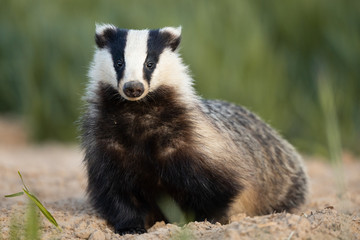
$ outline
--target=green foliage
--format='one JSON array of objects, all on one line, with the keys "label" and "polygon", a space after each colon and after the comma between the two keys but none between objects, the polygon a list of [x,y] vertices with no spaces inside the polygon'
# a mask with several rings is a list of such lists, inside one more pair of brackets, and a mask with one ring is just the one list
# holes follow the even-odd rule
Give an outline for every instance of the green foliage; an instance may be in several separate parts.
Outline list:
[{"label": "green foliage", "polygon": [[329,152],[329,158],[335,172],[335,179],[337,186],[338,195],[344,194],[346,190],[345,189],[344,171],[341,158],[342,153],[342,149],[340,136],[337,118],[335,108],[333,89],[328,76],[325,76],[322,70],[320,70],[318,76],[318,86],[319,98],[321,105],[322,110],[325,117],[325,121],[327,140]]},{"label": "green foliage", "polygon": [[31,240],[40,240],[40,221],[39,212],[34,202],[30,200],[27,209],[26,217],[25,234],[25,238]]},{"label": "green foliage", "polygon": [[179,232],[176,233],[169,239],[174,240],[189,240],[196,239],[196,238],[193,233],[191,229],[188,228],[188,226],[185,226],[181,228]]},{"label": "green foliage", "polygon": [[8,198],[20,196],[24,194],[24,192],[18,192],[13,194],[7,195],[3,196],[5,197],[9,197]]},{"label": "green foliage", "polygon": [[189,222],[195,221],[195,217],[193,212],[184,212],[172,198],[168,195],[164,195],[159,199],[158,199],[157,203],[162,213],[163,213],[170,223],[177,224],[181,226]]},{"label": "green foliage", "polygon": [[[35,206],[39,207],[38,208],[42,213],[48,220],[50,222],[56,227],[59,229],[60,229],[57,222],[50,212],[48,211],[38,199],[35,195],[31,194],[28,189],[23,180],[21,173],[18,170],[18,175],[19,175],[23,185],[23,192],[20,192],[8,195],[5,195],[5,197],[14,197],[22,195],[25,193],[34,205]],[[33,213],[32,212],[30,209],[29,214]]]},{"label": "green foliage", "polygon": [[295,144],[300,150],[312,153],[327,154],[325,117],[317,93],[317,72],[319,66],[324,66],[325,74],[333,87],[334,107],[342,140],[342,147],[359,152],[360,130],[360,32],[360,2],[356,0],[314,0],[292,1],[268,0],[220,1],[216,0],[154,1],[119,1],[111,0],[101,1],[89,0],[85,1],[3,0],[0,10],[0,27],[2,34],[0,41],[0,111],[16,113],[25,116],[33,139],[40,141],[51,139],[62,140],[74,140],[76,135],[75,122],[80,112],[81,98],[86,80],[87,66],[91,59],[94,44],[93,39],[95,22],[110,22],[124,28],[155,28],[170,25],[183,27],[182,55],[192,70],[198,92],[206,98],[218,98],[244,105],[256,112]]},{"label": "green foliage", "polygon": [[12,240],[17,240],[21,239],[28,240],[39,240],[41,239],[40,232],[41,222],[40,224],[39,212],[35,205],[32,201],[29,201],[27,206],[25,215],[20,212],[15,212],[15,213],[11,218],[10,222],[10,226],[9,239]]}]

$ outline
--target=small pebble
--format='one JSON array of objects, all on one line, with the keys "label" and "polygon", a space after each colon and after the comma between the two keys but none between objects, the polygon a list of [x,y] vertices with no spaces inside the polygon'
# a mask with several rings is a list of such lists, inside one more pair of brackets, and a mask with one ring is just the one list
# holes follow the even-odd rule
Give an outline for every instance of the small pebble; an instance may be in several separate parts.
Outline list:
[{"label": "small pebble", "polygon": [[89,230],[83,230],[79,231],[75,233],[76,237],[84,239],[87,239],[90,235],[91,231],[90,233]]},{"label": "small pebble", "polygon": [[95,231],[90,235],[89,240],[105,240],[105,234],[101,231],[97,230]]}]

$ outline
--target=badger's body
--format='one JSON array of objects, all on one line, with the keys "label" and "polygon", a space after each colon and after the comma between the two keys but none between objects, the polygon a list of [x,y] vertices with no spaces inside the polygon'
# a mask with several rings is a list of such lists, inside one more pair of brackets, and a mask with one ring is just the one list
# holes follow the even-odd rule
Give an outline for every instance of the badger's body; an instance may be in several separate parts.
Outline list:
[{"label": "badger's body", "polygon": [[86,111],[81,119],[82,143],[85,150],[85,162],[88,173],[88,193],[95,208],[120,234],[145,232],[146,220],[165,220],[157,204],[158,199],[164,195],[170,196],[185,211],[194,213],[195,220],[204,220],[225,222],[231,214],[243,212],[251,216],[293,210],[305,201],[307,192],[307,179],[301,159],[292,146],[280,137],[276,132],[245,108],[221,101],[204,100],[195,95],[192,85],[192,81],[176,50],[180,41],[180,28],[165,28],[158,30],[123,30],[110,25],[97,26],[96,37],[97,48],[89,74],[90,80],[85,98],[87,102]]}]

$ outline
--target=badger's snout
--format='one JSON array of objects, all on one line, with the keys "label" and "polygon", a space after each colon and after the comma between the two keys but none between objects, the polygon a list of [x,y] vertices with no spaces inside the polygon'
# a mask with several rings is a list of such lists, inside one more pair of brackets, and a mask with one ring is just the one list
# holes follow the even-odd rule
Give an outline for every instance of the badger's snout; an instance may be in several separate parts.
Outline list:
[{"label": "badger's snout", "polygon": [[128,81],[130,82],[126,82],[123,87],[123,91],[126,96],[130,98],[135,98],[139,97],[143,94],[144,90],[144,86],[141,82],[137,81]]}]

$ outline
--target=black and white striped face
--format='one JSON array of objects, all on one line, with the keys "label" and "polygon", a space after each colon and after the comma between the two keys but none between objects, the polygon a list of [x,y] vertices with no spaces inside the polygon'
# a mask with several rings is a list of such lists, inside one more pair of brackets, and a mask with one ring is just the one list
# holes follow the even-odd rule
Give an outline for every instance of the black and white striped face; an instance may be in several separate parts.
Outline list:
[{"label": "black and white striped face", "polygon": [[89,75],[94,84],[101,82],[109,84],[118,90],[121,96],[126,99],[132,101],[136,101],[141,99],[146,96],[149,92],[153,91],[162,85],[170,84],[168,79],[175,79],[174,85],[177,78],[170,74],[176,74],[177,70],[171,71],[171,68],[181,65],[181,61],[175,51],[180,43],[181,33],[181,28],[174,28],[170,27],[154,30],[132,30],[120,29],[110,24],[97,25],[95,39],[97,47]]}]

